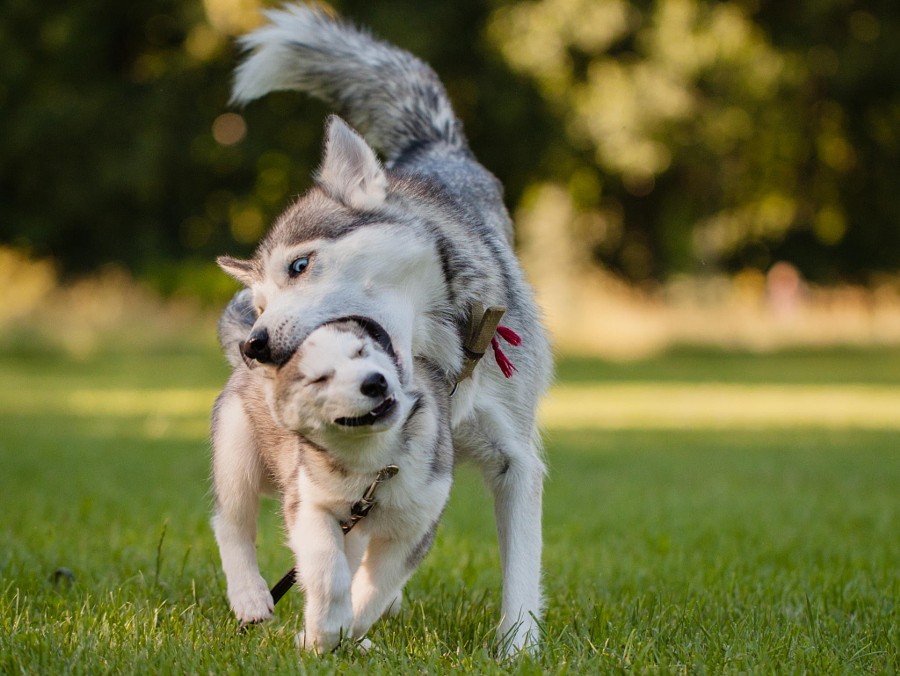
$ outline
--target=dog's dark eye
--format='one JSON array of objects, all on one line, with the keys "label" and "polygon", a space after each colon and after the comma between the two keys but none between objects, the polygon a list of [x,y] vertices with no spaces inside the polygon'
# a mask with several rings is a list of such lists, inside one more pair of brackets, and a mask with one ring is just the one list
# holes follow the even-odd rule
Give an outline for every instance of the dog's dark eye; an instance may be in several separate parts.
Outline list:
[{"label": "dog's dark eye", "polygon": [[288,272],[290,277],[296,277],[303,273],[307,268],[309,264],[309,256],[303,256],[294,260],[290,263]]},{"label": "dog's dark eye", "polygon": [[310,380],[310,384],[315,385],[322,385],[326,383],[330,380],[333,373],[329,372],[313,380]]}]

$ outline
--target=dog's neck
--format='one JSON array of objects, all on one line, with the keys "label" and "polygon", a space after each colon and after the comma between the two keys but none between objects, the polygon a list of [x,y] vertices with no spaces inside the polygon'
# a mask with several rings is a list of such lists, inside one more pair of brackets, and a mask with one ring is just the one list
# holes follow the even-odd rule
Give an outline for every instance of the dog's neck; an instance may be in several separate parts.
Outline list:
[{"label": "dog's neck", "polygon": [[370,474],[379,472],[387,465],[394,463],[403,443],[401,430],[398,425],[391,428],[369,434],[338,432],[326,432],[314,441],[322,447],[351,473]]}]

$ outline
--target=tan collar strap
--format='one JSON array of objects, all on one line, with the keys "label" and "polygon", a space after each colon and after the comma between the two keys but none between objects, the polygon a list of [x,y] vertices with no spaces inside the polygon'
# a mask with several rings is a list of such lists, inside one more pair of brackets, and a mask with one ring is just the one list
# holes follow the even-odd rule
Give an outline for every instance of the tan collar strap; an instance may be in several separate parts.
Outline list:
[{"label": "tan collar strap", "polygon": [[471,376],[475,367],[484,355],[488,347],[507,308],[500,306],[491,306],[486,309],[479,301],[471,304],[468,326],[468,334],[463,346],[464,357],[463,366],[453,386],[454,392],[458,384]]}]

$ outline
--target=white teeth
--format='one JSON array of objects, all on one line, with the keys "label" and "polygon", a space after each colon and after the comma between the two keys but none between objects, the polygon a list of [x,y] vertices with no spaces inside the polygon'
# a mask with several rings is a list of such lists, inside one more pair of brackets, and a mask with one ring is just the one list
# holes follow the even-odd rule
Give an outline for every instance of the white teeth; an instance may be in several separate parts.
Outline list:
[{"label": "white teeth", "polygon": [[334,420],[335,424],[348,427],[354,427],[371,425],[391,412],[396,402],[395,397],[390,397],[377,407],[368,413],[357,417],[344,417]]}]

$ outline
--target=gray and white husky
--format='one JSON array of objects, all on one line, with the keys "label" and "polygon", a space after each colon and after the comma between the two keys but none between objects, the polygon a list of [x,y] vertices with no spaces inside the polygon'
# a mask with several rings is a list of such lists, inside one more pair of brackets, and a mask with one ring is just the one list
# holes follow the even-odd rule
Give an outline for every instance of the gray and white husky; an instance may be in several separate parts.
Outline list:
[{"label": "gray and white husky", "polygon": [[[361,640],[372,624],[387,611],[398,611],[404,584],[429,550],[452,484],[453,452],[449,420],[449,398],[444,375],[424,358],[416,358],[412,375],[402,368],[381,329],[368,318],[350,318],[329,322],[310,333],[286,363],[275,370],[242,362],[237,347],[252,325],[253,310],[247,291],[237,297],[220,323],[220,339],[235,369],[215,408],[213,472],[220,506],[258,491],[261,484],[268,483],[283,496],[282,509],[290,546],[296,558],[295,578],[305,593],[304,629],[297,643],[307,649],[327,653],[344,639]],[[272,612],[272,599],[257,569],[253,545],[220,508],[214,522],[233,608],[243,622],[262,619]],[[366,504],[358,504],[380,474]],[[233,485],[238,476],[245,485]]]},{"label": "gray and white husky", "polygon": [[[327,123],[324,155],[313,186],[277,219],[250,260],[220,257],[219,266],[251,290],[254,322],[241,344],[244,358],[257,365],[226,389],[236,394],[221,401],[214,417],[216,528],[232,606],[241,621],[261,621],[272,614],[272,600],[256,566],[254,548],[258,495],[267,477],[254,462],[253,419],[244,397],[275,397],[277,378],[264,377],[288,364],[307,337],[322,325],[350,315],[370,317],[390,338],[405,388],[414,381],[422,358],[453,393],[447,413],[455,459],[469,459],[478,464],[493,495],[503,577],[502,614],[498,632],[510,652],[536,643],[541,612],[541,502],[544,471],[536,422],[536,407],[549,382],[552,366],[549,344],[534,301],[512,249],[512,227],[499,182],[474,159],[442,85],[430,68],[413,56],[310,7],[299,5],[267,13],[269,23],[242,39],[249,55],[237,70],[233,100],[243,104],[275,90],[296,89],[326,100],[357,130],[333,115]],[[485,307],[506,308],[499,336],[521,338],[507,360],[494,337],[496,362],[481,357],[472,340]],[[288,534],[297,551],[322,552],[321,542],[305,532]],[[335,532],[334,514],[319,514]],[[372,148],[383,153],[383,165]]]}]

